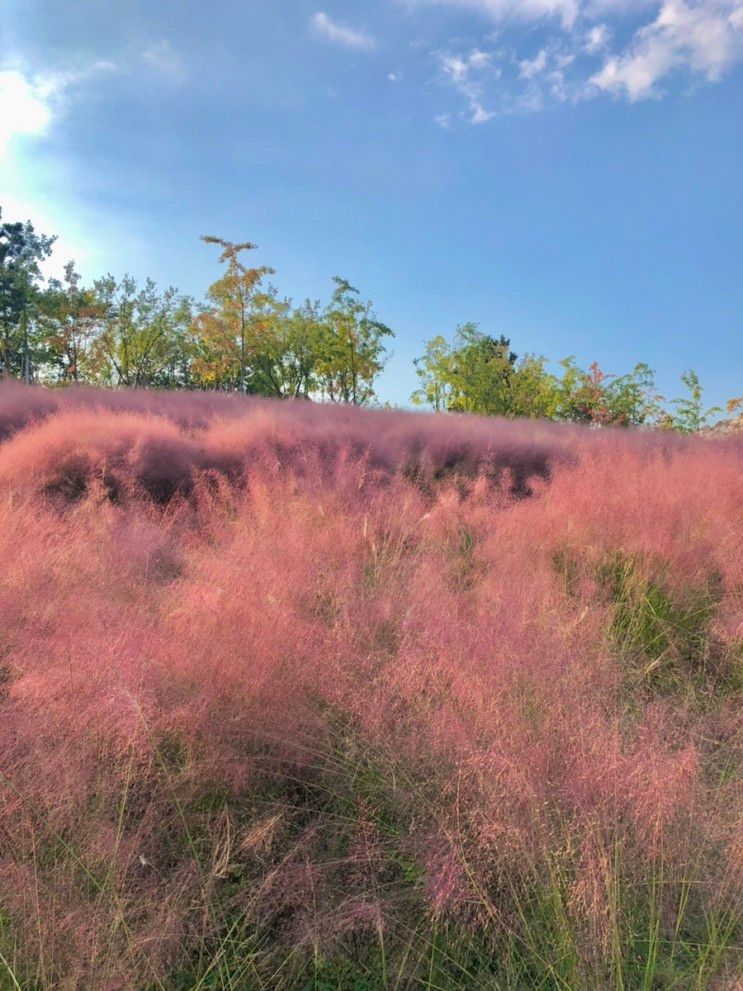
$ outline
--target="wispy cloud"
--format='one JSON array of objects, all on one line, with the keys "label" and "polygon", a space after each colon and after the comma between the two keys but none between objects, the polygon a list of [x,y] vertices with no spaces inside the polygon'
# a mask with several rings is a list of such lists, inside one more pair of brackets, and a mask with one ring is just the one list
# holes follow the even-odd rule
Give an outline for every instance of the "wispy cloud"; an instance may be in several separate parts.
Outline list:
[{"label": "wispy cloud", "polygon": [[149,68],[164,78],[176,84],[180,84],[184,82],[187,76],[187,69],[182,57],[173,47],[169,40],[164,39],[146,47],[141,56],[142,62]]},{"label": "wispy cloud", "polygon": [[[493,69],[491,74],[497,76],[501,70],[492,68],[492,55],[474,47],[468,54],[439,53],[438,56],[441,72],[444,78],[461,95],[466,99],[468,105],[467,120],[471,125],[479,125],[487,122],[495,116],[494,111],[487,109],[484,104],[484,84],[486,71]],[[440,115],[440,117],[448,117],[447,126],[451,123],[450,115]]]},{"label": "wispy cloud", "polygon": [[517,21],[533,21],[548,18],[558,18],[565,26],[570,27],[576,22],[580,9],[580,0],[407,0],[408,5],[415,6],[434,5],[456,7],[477,12],[492,21],[499,22],[510,20]]},{"label": "wispy cloud", "polygon": [[[607,94],[633,102],[662,95],[661,84],[674,73],[715,82],[743,60],[743,0],[527,0],[516,5],[508,0],[406,0],[416,5],[445,5],[478,11],[497,21],[545,18],[540,34],[541,47],[523,52],[520,44],[534,35],[531,27],[519,29],[516,24],[502,26],[498,32],[498,66],[494,54],[473,47],[469,55],[454,52],[436,53],[440,75],[467,101],[468,111],[455,115],[473,124],[484,123],[494,117],[517,112],[531,112],[556,103],[577,103]],[[635,22],[644,15],[646,23],[637,28],[622,48],[611,45],[614,37],[626,37],[626,17],[631,14]],[[450,126],[452,114],[443,115]],[[548,17],[556,21],[550,28]]]},{"label": "wispy cloud", "polygon": [[681,0],[664,0],[654,21],[639,30],[626,52],[608,57],[602,68],[591,77],[591,81],[599,90],[625,96],[632,102],[658,95],[657,84],[674,71],[685,70],[711,81],[719,80],[728,69],[743,58],[743,5],[737,0],[703,0],[694,4]]},{"label": "wispy cloud", "polygon": [[311,17],[311,26],[316,35],[334,44],[347,48],[362,51],[373,51],[376,46],[375,39],[369,34],[335,21],[322,11],[318,11]]},{"label": "wispy cloud", "polygon": [[584,39],[583,50],[590,55],[596,55],[606,50],[609,42],[611,32],[606,24],[598,24],[590,28],[585,34]]},{"label": "wispy cloud", "polygon": [[519,62],[519,78],[529,80],[544,72],[547,66],[548,56],[546,49],[541,49],[533,59],[526,59]]}]

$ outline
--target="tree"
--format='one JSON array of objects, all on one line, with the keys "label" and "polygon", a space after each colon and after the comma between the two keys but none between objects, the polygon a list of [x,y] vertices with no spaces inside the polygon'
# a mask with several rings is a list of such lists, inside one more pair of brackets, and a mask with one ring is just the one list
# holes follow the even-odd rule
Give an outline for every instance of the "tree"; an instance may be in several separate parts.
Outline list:
[{"label": "tree", "polygon": [[653,370],[646,363],[638,363],[629,373],[619,376],[604,373],[595,361],[586,372],[578,366],[572,356],[560,362],[564,372],[559,387],[559,400],[557,408],[557,417],[562,420],[599,426],[639,426],[657,422],[661,414],[660,397],[656,392]]},{"label": "tree", "polygon": [[141,290],[132,277],[126,276],[119,282],[111,275],[94,283],[95,301],[100,310],[97,333],[90,349],[89,364],[92,376],[103,384],[131,387],[164,386],[172,387],[189,383],[177,374],[187,362],[186,353],[189,346],[188,332],[191,322],[191,301],[172,287],[160,294],[153,280],[147,279]]},{"label": "tree", "polygon": [[544,356],[527,354],[517,363],[510,380],[508,416],[514,417],[538,419],[554,419],[559,403],[559,380],[546,369],[547,360]]},{"label": "tree", "polygon": [[65,264],[63,281],[52,279],[41,298],[39,309],[39,322],[43,345],[43,363],[61,382],[78,382],[88,377],[89,372],[87,366],[89,350],[105,311],[98,301],[94,290],[80,286],[81,277],[75,269],[74,260]]},{"label": "tree", "polygon": [[611,424],[617,426],[642,426],[658,423],[662,415],[661,403],[662,398],[656,391],[654,371],[645,363],[641,362],[636,364],[630,372],[620,376],[612,376],[606,390]]},{"label": "tree", "polygon": [[508,415],[511,411],[510,392],[518,355],[510,350],[510,341],[503,336],[494,338],[481,332],[475,323],[466,323],[457,328],[453,344],[449,344],[442,336],[437,337],[427,343],[425,355],[415,362],[421,386],[410,398],[418,404],[427,403],[435,409],[493,415]]},{"label": "tree", "polygon": [[210,305],[195,320],[193,330],[199,346],[194,368],[203,383],[216,388],[237,388],[244,393],[248,391],[248,364],[251,333],[261,329],[252,324],[258,318],[254,311],[261,301],[256,300],[259,285],[266,276],[273,274],[273,269],[267,267],[247,268],[239,258],[243,252],[255,250],[258,246],[250,242],[233,243],[218,237],[205,235],[200,239],[208,244],[215,244],[222,248],[219,261],[227,267],[223,276],[210,286],[207,294]]},{"label": "tree", "polygon": [[424,356],[414,359],[416,374],[421,384],[411,397],[412,402],[417,406],[428,405],[437,413],[448,409],[452,390],[451,379],[451,366],[452,348],[442,335],[438,335],[426,343]]},{"label": "tree", "polygon": [[284,398],[308,398],[316,387],[315,371],[321,334],[321,319],[318,304],[307,301],[300,308],[293,308],[290,299],[279,300],[275,290],[271,289],[256,301],[259,307],[254,323],[254,329],[249,350],[249,374],[248,379],[250,391],[263,395]]},{"label": "tree", "polygon": [[482,333],[474,323],[466,323],[457,329],[454,347],[449,360],[450,393],[448,407],[451,411],[477,413],[491,415],[509,415],[509,388],[517,356],[510,348],[510,341],[502,335],[498,338]]},{"label": "tree", "polygon": [[32,336],[32,322],[36,315],[42,278],[40,263],[50,255],[55,238],[36,233],[31,222],[2,222],[2,212],[0,208],[0,374],[21,376],[28,382],[33,377],[35,364]]},{"label": "tree", "polygon": [[689,395],[683,398],[672,400],[670,405],[675,407],[676,413],[670,415],[670,426],[677,431],[688,434],[700,432],[707,424],[710,417],[723,411],[718,407],[711,407],[705,410],[702,402],[703,390],[696,372],[688,369],[680,378],[689,391]]},{"label": "tree", "polygon": [[315,367],[318,389],[322,397],[332,401],[364,406],[375,397],[374,382],[387,363],[388,357],[385,346],[385,338],[395,336],[390,328],[376,319],[371,302],[362,303],[359,299],[359,291],[342,278],[334,277],[335,290],[317,328],[317,351]]},{"label": "tree", "polygon": [[570,422],[598,425],[607,425],[611,418],[605,391],[605,383],[606,376],[595,362],[590,366],[589,371],[585,371],[578,366],[572,355],[559,362],[563,370],[559,391],[560,395],[557,413],[559,419]]},{"label": "tree", "polygon": [[654,422],[660,416],[659,396],[655,393],[654,373],[647,365],[640,363],[630,372],[622,376],[606,375],[595,362],[586,372],[570,357],[560,362],[563,370],[561,379],[549,372],[545,356],[527,354],[520,359],[511,349],[510,340],[502,335],[498,338],[483,334],[474,323],[458,326],[453,345],[440,335],[428,342],[424,356],[415,360],[416,371],[422,386],[410,398],[418,405],[427,404],[435,410],[448,410],[509,417],[554,419],[598,425],[627,426]]},{"label": "tree", "polygon": [[[387,338],[395,336],[347,280],[335,276],[331,301],[325,306],[308,301],[298,307],[264,282],[274,269],[246,266],[242,256],[258,246],[205,235],[200,240],[219,247],[223,274],[208,288],[206,302],[194,312],[194,303],[171,287],[161,293],[149,278],[141,287],[129,275],[119,280],[110,275],[84,287],[72,261],[65,266],[63,278],[44,281],[40,266],[51,253],[55,238],[37,233],[32,224],[3,222],[0,210],[0,374],[63,383],[90,381],[103,385],[237,389],[241,392],[280,398],[316,397],[334,402],[362,405],[376,400],[375,383],[388,361]],[[439,335],[426,342],[424,354],[414,361],[418,384],[411,401],[435,410],[527,418],[541,418],[603,426],[658,426],[686,433],[700,432],[720,408],[704,408],[699,377],[690,369],[681,378],[689,394],[663,407],[650,366],[639,362],[625,375],[606,374],[595,362],[585,371],[572,356],[561,361],[562,375],[552,374],[545,357],[528,353],[519,359],[507,337],[486,335],[474,322],[457,326],[453,341]],[[730,413],[743,406],[743,396],[728,403]]]}]

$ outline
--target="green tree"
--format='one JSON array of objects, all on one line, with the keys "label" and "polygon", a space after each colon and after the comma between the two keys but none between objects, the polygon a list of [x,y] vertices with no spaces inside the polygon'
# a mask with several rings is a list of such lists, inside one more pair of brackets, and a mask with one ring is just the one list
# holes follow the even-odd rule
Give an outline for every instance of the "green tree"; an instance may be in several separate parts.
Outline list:
[{"label": "green tree", "polygon": [[451,390],[447,406],[451,411],[507,416],[510,410],[509,399],[510,387],[517,356],[510,348],[510,341],[502,335],[498,338],[482,333],[474,323],[467,323],[457,328],[454,346],[448,363]]},{"label": "green tree", "polygon": [[559,402],[559,380],[547,370],[547,359],[543,356],[527,354],[517,363],[510,380],[508,416],[514,417],[538,419],[551,419],[555,418]]},{"label": "green tree", "polygon": [[316,367],[321,339],[321,318],[318,304],[307,301],[299,308],[293,308],[290,299],[279,299],[274,289],[270,289],[256,300],[257,307],[249,351],[249,366],[248,379],[250,391],[263,395],[284,398],[308,398],[316,387]]},{"label": "green tree", "polygon": [[723,410],[718,407],[711,407],[705,410],[703,403],[703,390],[697,374],[694,370],[687,370],[681,377],[681,381],[687,388],[689,394],[685,397],[671,401],[671,406],[675,408],[675,413],[671,413],[669,424],[672,428],[682,433],[690,434],[699,432],[707,425],[710,418]]},{"label": "green tree", "polygon": [[559,384],[559,398],[556,412],[557,418],[565,421],[603,426],[638,426],[658,422],[661,415],[660,398],[656,391],[653,371],[646,363],[639,363],[628,373],[621,376],[607,375],[595,361],[587,371],[580,368],[572,356],[560,362],[564,372]]},{"label": "green tree", "polygon": [[561,378],[549,372],[545,356],[528,354],[519,359],[506,337],[494,338],[482,333],[474,323],[458,326],[453,345],[440,335],[427,343],[425,354],[414,361],[420,385],[411,398],[416,405],[429,405],[435,410],[448,410],[509,417],[558,419],[570,422],[618,426],[638,425],[655,422],[660,414],[660,397],[656,394],[653,371],[645,364],[638,364],[624,376],[605,375],[595,362],[587,372],[581,369],[572,356],[563,360]]},{"label": "green tree", "polygon": [[645,363],[639,362],[630,372],[610,379],[606,390],[611,424],[617,426],[639,426],[657,424],[662,416],[661,402],[662,398],[657,392],[654,371]]},{"label": "green tree", "polygon": [[593,363],[588,371],[581,369],[572,355],[560,361],[563,372],[560,382],[557,418],[569,422],[599,425],[605,425],[611,420],[606,396],[604,381],[606,377],[597,364]]},{"label": "green tree", "polygon": [[31,222],[2,222],[2,212],[0,208],[0,374],[20,376],[29,381],[34,377],[35,360],[33,331],[39,303],[42,281],[41,262],[50,256],[55,238],[41,234],[37,234]]},{"label": "green tree", "polygon": [[147,279],[141,290],[133,277],[126,276],[119,282],[111,275],[94,283],[95,301],[100,311],[96,336],[90,347],[89,364],[92,377],[102,384],[132,387],[162,386],[171,387],[188,384],[187,377],[189,340],[188,333],[191,322],[191,302],[172,287],[160,293],[152,280]]},{"label": "green tree", "polygon": [[53,377],[62,382],[79,382],[89,378],[88,358],[90,349],[105,312],[98,300],[94,289],[81,286],[81,277],[75,269],[74,260],[65,264],[63,280],[51,279],[40,301],[38,321],[39,325],[40,347],[43,351],[43,364]]},{"label": "green tree", "polygon": [[452,347],[441,334],[426,343],[424,356],[414,359],[414,364],[420,384],[419,388],[412,394],[411,401],[418,406],[428,405],[437,413],[448,409],[452,389],[451,382],[451,367]]},{"label": "green tree", "polygon": [[255,250],[258,246],[250,242],[233,243],[212,235],[203,235],[201,241],[219,246],[222,250],[218,261],[225,266],[224,275],[209,287],[207,294],[209,304],[194,321],[193,332],[198,345],[194,369],[202,384],[216,388],[237,388],[245,394],[249,387],[249,357],[257,353],[256,336],[260,334],[266,316],[260,312],[265,305],[265,294],[259,294],[260,284],[266,276],[274,273],[273,269],[266,267],[248,268],[239,257],[243,252]]},{"label": "green tree", "polygon": [[334,277],[335,288],[330,302],[322,314],[322,318],[316,329],[316,360],[315,364],[316,386],[321,396],[335,402],[363,405],[373,400],[375,394],[374,383],[388,361],[385,338],[395,336],[390,328],[375,318],[372,302],[361,303],[358,290],[341,277]]},{"label": "green tree", "polygon": [[453,344],[449,344],[441,335],[426,343],[426,353],[414,362],[421,385],[411,398],[418,405],[429,404],[433,409],[494,415],[512,415],[512,389],[516,372],[517,355],[511,351],[509,340],[503,336],[496,338],[482,333],[475,323],[465,323],[457,328]]}]

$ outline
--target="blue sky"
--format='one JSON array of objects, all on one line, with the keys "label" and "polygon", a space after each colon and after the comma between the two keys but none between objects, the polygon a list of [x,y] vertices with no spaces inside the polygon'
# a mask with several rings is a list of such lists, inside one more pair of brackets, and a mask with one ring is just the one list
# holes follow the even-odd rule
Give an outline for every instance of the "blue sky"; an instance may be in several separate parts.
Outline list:
[{"label": "blue sky", "polygon": [[516,351],[599,361],[607,372],[621,372],[640,359],[655,367],[663,394],[678,395],[677,377],[688,366],[699,371],[711,404],[743,393],[743,1],[729,0],[241,0],[103,3],[92,0],[0,0],[0,202],[8,219],[31,218],[40,228],[60,234],[57,268],[72,255],[85,276],[128,271],[199,295],[217,274],[214,254],[197,240],[202,232],[259,242],[256,262],[276,267],[279,290],[296,298],[327,296],[331,275],[342,274],[375,301],[378,315],[396,330],[395,353],[382,382],[382,397],[405,403],[415,383],[411,364],[424,339],[473,319],[486,331],[510,336]]}]

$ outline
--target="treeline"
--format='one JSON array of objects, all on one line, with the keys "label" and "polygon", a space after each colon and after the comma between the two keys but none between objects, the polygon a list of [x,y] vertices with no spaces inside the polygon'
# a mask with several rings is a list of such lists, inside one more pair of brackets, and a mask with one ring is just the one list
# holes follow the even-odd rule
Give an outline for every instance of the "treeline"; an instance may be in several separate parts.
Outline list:
[{"label": "treeline", "polygon": [[[284,398],[308,398],[361,405],[377,402],[376,382],[389,357],[388,344],[394,332],[377,318],[373,308],[346,279],[334,277],[332,294],[325,304],[308,300],[297,306],[271,284],[272,268],[251,266],[245,261],[256,246],[205,235],[201,240],[218,251],[223,271],[200,302],[171,288],[160,291],[151,279],[141,284],[129,276],[118,279],[109,274],[85,286],[72,261],[65,265],[63,279],[43,279],[42,264],[51,253],[56,238],[37,233],[30,222],[4,222],[0,210],[0,375],[57,385],[82,382],[112,387],[213,389]],[[613,426],[659,426],[691,432],[701,429],[717,409],[704,409],[699,379],[692,370],[683,375],[688,396],[666,404],[656,391],[653,371],[643,363],[621,376],[605,375],[596,364],[583,371],[571,357],[561,361],[561,374],[552,373],[544,356],[515,354],[507,337],[491,337],[470,323],[458,328],[451,342],[438,335],[426,344],[424,355],[415,361],[419,387],[410,399],[433,410],[548,419]]]},{"label": "treeline", "polygon": [[[681,377],[687,395],[667,403],[657,390],[654,372],[646,363],[638,363],[627,373],[620,375],[605,374],[596,362],[587,370],[580,368],[572,356],[559,361],[560,374],[551,373],[545,356],[528,354],[520,358],[511,348],[511,341],[503,336],[496,338],[482,333],[474,323],[459,326],[452,342],[439,335],[427,343],[424,355],[414,361],[420,385],[411,398],[414,403],[435,409],[511,417],[539,418],[598,426],[646,426],[691,433],[701,431],[713,416],[723,411],[718,407],[704,408],[702,387],[695,371],[689,369]],[[743,399],[731,399],[726,407],[731,412],[743,404]]]},{"label": "treeline", "polygon": [[50,255],[55,238],[37,234],[30,223],[3,223],[0,217],[0,374],[51,384],[89,383],[107,386],[233,390],[273,397],[310,398],[365,405],[375,399],[374,384],[388,357],[384,342],[393,332],[374,317],[373,309],[346,280],[336,278],[330,300],[324,305],[309,300],[297,307],[267,282],[272,269],[249,267],[242,259],[257,246],[247,243],[234,244],[212,236],[201,239],[219,249],[224,274],[210,286],[202,303],[169,288],[161,292],[151,279],[141,285],[128,275],[118,280],[109,274],[85,286],[72,261],[65,266],[63,279],[42,279],[41,264]]}]

